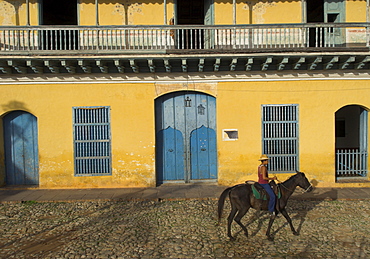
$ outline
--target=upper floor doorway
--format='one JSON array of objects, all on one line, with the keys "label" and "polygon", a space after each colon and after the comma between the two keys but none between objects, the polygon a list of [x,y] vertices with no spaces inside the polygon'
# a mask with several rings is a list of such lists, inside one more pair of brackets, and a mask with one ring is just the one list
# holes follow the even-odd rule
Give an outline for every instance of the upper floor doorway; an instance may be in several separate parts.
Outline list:
[{"label": "upper floor doorway", "polygon": [[[179,25],[210,25],[214,24],[214,13],[213,0],[176,0],[175,5],[175,11],[174,24]],[[175,42],[177,49],[198,49],[209,48],[211,43],[212,35],[211,30],[203,29],[186,29],[178,31],[176,37]]]},{"label": "upper floor doorway", "polygon": [[[71,25],[78,26],[78,4],[77,0],[41,0],[40,5],[40,25]],[[43,50],[77,50],[78,44],[78,30],[71,28],[67,28],[63,29],[58,29],[42,31],[42,35],[40,45]]]},{"label": "upper floor doorway", "polygon": [[[307,23],[340,23],[345,22],[345,1],[341,0],[307,0],[306,11],[306,17]],[[343,45],[345,41],[344,36],[345,34],[341,28],[335,28],[335,26],[331,27],[309,28],[309,47],[331,47]]]}]

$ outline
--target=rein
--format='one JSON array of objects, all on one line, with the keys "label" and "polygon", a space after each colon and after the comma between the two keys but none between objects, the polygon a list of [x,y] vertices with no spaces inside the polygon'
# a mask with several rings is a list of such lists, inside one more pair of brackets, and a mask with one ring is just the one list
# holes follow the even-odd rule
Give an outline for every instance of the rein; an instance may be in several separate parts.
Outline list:
[{"label": "rein", "polygon": [[[280,184],[282,186],[287,190],[293,193],[295,190],[296,189],[292,190],[291,190],[284,185],[284,183],[277,179],[276,179]],[[306,189],[302,188],[303,190],[302,194],[303,193],[309,192],[308,191],[312,186],[312,184],[310,184]]]}]

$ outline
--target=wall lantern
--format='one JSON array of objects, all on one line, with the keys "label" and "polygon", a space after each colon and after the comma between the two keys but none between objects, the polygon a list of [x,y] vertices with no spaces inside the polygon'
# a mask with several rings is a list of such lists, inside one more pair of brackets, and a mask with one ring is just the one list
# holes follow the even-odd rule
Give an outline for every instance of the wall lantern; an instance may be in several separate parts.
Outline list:
[{"label": "wall lantern", "polygon": [[197,107],[198,111],[199,116],[200,115],[204,115],[205,113],[205,107],[201,104]]},{"label": "wall lantern", "polygon": [[184,101],[185,101],[185,107],[191,107],[191,99],[189,97],[188,95]]}]

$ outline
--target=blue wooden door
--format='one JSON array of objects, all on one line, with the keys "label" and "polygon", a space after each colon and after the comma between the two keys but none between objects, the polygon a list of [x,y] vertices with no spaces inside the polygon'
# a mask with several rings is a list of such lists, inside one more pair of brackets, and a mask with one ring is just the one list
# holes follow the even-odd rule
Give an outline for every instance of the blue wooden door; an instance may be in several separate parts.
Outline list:
[{"label": "blue wooden door", "polygon": [[36,117],[29,113],[21,111],[15,111],[5,116],[3,120],[4,130],[5,155],[6,177],[6,185],[31,185],[39,183],[38,170],[38,144],[37,121]]},{"label": "blue wooden door", "polygon": [[161,182],[171,181],[178,180],[184,180],[184,158],[183,137],[181,132],[169,126],[167,129],[161,130],[157,133],[157,141],[159,145],[157,156],[157,163],[161,164],[161,172],[158,176],[158,181]]},{"label": "blue wooden door", "polygon": [[[156,129],[157,133],[156,146],[156,154],[157,176],[158,182],[176,181],[180,182],[203,181],[213,180],[217,179],[217,159],[216,136],[216,105],[215,98],[205,94],[194,92],[176,92],[161,97],[156,100]],[[206,149],[204,143],[208,143]]]},{"label": "blue wooden door", "polygon": [[216,179],[217,165],[216,156],[217,158],[216,139],[216,134],[214,130],[203,125],[201,127],[195,130],[191,134],[190,142],[191,148],[191,179],[195,180],[208,179]]}]

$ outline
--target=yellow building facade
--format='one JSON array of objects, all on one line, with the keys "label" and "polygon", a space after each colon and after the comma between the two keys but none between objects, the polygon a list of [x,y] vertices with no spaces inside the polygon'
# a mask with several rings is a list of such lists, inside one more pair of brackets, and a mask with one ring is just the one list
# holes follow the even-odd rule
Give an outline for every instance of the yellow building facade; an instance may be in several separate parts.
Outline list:
[{"label": "yellow building facade", "polygon": [[[370,107],[370,86],[367,25],[367,1],[216,1],[108,1],[73,1],[62,8],[62,1],[48,6],[39,1],[1,1],[0,5],[0,78],[1,114],[0,163],[0,185],[5,186],[27,185],[42,188],[106,188],[155,186],[165,183],[213,183],[231,185],[257,179],[258,157],[265,152],[271,159],[269,171],[283,181],[299,170],[305,172],[309,180],[317,187],[369,187],[368,164],[368,111]],[[64,19],[69,12],[74,11],[72,18]],[[312,11],[312,6],[319,6],[319,10]]]}]

